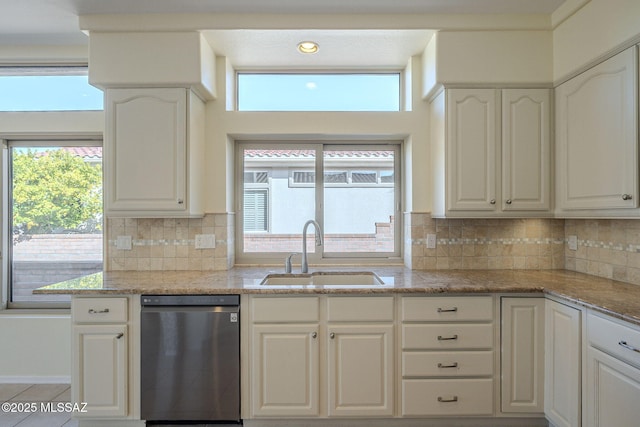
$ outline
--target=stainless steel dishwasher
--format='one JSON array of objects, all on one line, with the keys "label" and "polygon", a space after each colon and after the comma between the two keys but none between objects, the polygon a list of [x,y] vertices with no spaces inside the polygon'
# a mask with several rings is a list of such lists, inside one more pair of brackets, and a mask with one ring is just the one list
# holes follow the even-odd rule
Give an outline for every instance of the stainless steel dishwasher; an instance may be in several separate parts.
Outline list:
[{"label": "stainless steel dishwasher", "polygon": [[240,423],[240,360],[239,295],[142,295],[141,302],[141,418],[153,422],[193,423],[198,422],[231,422]]}]

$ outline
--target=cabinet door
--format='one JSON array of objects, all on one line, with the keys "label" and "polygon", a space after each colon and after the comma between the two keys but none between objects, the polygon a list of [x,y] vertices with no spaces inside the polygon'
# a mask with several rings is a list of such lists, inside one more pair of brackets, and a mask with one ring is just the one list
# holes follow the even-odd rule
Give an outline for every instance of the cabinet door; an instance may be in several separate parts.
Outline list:
[{"label": "cabinet door", "polygon": [[319,358],[317,325],[284,325],[253,325],[252,340],[252,372],[251,379],[252,415],[257,417],[264,416],[319,416]]},{"label": "cabinet door", "polygon": [[598,65],[561,85],[556,89],[557,155],[556,166],[558,206],[562,209],[634,208],[638,206],[637,99],[637,74],[636,48],[633,47]]},{"label": "cabinet door", "polygon": [[187,93],[185,89],[109,89],[106,94],[105,158],[105,206],[107,213],[114,212],[156,211],[172,213],[185,211],[186,175],[186,143]]},{"label": "cabinet door", "polygon": [[548,419],[557,427],[580,427],[581,417],[581,311],[564,305],[551,300],[547,300],[545,310],[545,413]]},{"label": "cabinet door", "polygon": [[550,210],[550,200],[550,92],[546,89],[503,89],[502,94],[502,209],[506,211],[539,210]]},{"label": "cabinet door", "polygon": [[74,349],[72,397],[72,402],[87,402],[87,413],[78,413],[77,416],[98,417],[127,416],[127,382],[128,374],[127,325],[94,325],[80,326],[76,325],[73,329],[74,333]]},{"label": "cabinet door", "polygon": [[499,106],[496,89],[449,89],[447,97],[447,178],[448,182],[447,187],[448,209],[453,211],[458,210],[495,211],[497,207],[496,197],[498,193],[496,179],[497,155],[496,132]]},{"label": "cabinet door", "polygon": [[503,413],[542,413],[544,409],[544,316],[545,298],[502,298],[502,318],[501,322],[502,338],[502,380],[501,405]]},{"label": "cabinet door", "polygon": [[328,369],[329,416],[392,416],[394,394],[393,325],[359,325],[339,326],[335,325],[328,328],[329,344]]},{"label": "cabinet door", "polygon": [[640,370],[594,348],[590,346],[587,351],[587,394],[585,423],[586,427],[637,427],[640,419]]}]

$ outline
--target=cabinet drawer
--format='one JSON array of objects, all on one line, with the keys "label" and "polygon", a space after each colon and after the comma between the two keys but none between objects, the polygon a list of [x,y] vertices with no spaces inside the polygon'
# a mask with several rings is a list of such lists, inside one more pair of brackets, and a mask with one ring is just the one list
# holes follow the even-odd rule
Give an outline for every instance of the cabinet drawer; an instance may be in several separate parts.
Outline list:
[{"label": "cabinet drawer", "polygon": [[493,298],[489,296],[482,296],[480,297],[404,297],[402,300],[402,322],[423,321],[441,321],[445,322],[462,321],[493,321]]},{"label": "cabinet drawer", "polygon": [[319,322],[319,297],[287,297],[263,298],[257,297],[252,299],[251,310],[252,308],[252,322],[257,323],[303,322]]},{"label": "cabinet drawer", "polygon": [[493,324],[409,324],[402,326],[402,346],[403,350],[431,350],[454,349],[489,349],[493,348]]},{"label": "cabinet drawer", "polygon": [[327,301],[328,321],[333,322],[368,321],[379,321],[392,322],[394,318],[393,297],[390,296],[386,297],[329,297]]},{"label": "cabinet drawer", "polygon": [[430,380],[402,380],[402,416],[455,415],[491,415],[493,411],[493,379],[468,379]]},{"label": "cabinet drawer", "polygon": [[402,356],[402,373],[403,377],[448,377],[471,376],[489,376],[493,374],[493,351],[455,351],[453,352],[405,352]]},{"label": "cabinet drawer", "polygon": [[587,316],[587,331],[589,343],[593,346],[636,365],[640,367],[640,330],[635,329],[602,317],[591,314]]},{"label": "cabinet drawer", "polygon": [[72,320],[76,323],[108,323],[125,322],[128,320],[127,303],[127,298],[74,298],[72,301]]}]

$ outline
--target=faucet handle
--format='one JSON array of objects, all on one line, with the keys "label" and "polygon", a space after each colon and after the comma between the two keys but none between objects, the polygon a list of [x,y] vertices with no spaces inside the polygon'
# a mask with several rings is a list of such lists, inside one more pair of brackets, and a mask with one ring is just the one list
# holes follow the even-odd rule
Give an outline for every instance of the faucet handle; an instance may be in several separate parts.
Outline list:
[{"label": "faucet handle", "polygon": [[293,256],[298,254],[300,253],[294,252],[293,252],[286,257],[285,264],[285,273],[287,273],[287,274],[292,272],[292,262],[291,260]]}]

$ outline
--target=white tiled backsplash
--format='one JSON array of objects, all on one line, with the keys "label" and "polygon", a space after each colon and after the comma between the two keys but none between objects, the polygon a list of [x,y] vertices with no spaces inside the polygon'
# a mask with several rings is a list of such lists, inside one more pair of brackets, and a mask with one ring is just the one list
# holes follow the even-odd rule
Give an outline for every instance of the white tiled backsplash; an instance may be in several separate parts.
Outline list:
[{"label": "white tiled backsplash", "polygon": [[[404,243],[405,265],[416,270],[479,269],[567,269],[640,285],[640,220],[526,219],[434,219],[427,213],[406,213],[405,218],[405,239]],[[108,219],[107,270],[225,270],[234,266],[234,214],[220,214],[208,214],[200,219],[130,219],[116,218]],[[216,249],[195,249],[194,241],[197,234],[216,234]],[[116,249],[116,238],[123,235],[132,235],[133,246],[131,251]],[[427,234],[436,234],[436,249],[427,249]],[[567,244],[569,236],[577,236],[577,251],[570,250]]]}]

